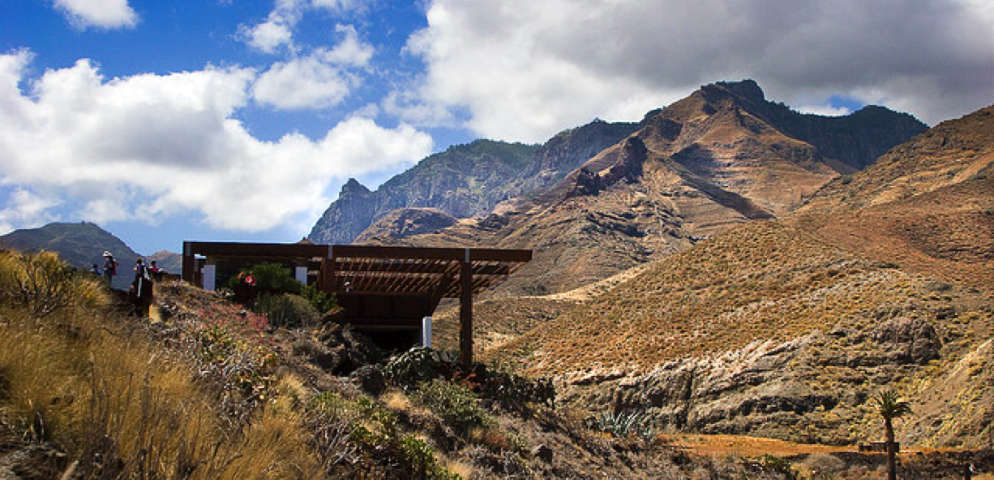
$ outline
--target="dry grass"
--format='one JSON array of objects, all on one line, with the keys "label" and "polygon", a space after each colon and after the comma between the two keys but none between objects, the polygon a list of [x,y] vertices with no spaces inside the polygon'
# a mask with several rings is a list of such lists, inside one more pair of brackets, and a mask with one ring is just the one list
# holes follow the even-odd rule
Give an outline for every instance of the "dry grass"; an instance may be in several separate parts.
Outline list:
[{"label": "dry grass", "polygon": [[390,390],[383,393],[380,400],[387,409],[395,411],[409,411],[412,407],[409,399],[401,390]]},{"label": "dry grass", "polygon": [[646,369],[670,359],[737,349],[757,340],[786,341],[818,329],[827,330],[841,320],[859,319],[876,305],[905,298],[910,284],[907,275],[856,258],[800,231],[775,222],[755,222],[717,236],[689,250],[661,259],[641,274],[598,297],[574,308],[493,351],[489,357],[514,362],[522,360],[533,372],[548,373],[568,372],[593,367]]},{"label": "dry grass", "polygon": [[[214,396],[196,384],[189,362],[178,353],[156,346],[144,332],[120,323],[126,321],[99,307],[99,287],[85,283],[70,288],[94,288],[87,306],[74,301],[39,318],[33,306],[6,306],[0,309],[0,417],[35,440],[50,440],[68,453],[70,459],[80,461],[75,471],[87,478],[287,478],[314,478],[322,473],[312,454],[299,418],[287,409],[268,408],[256,413],[242,430],[232,429],[215,406]],[[5,282],[0,288],[9,292],[13,275],[11,253],[0,253],[0,267]]]}]

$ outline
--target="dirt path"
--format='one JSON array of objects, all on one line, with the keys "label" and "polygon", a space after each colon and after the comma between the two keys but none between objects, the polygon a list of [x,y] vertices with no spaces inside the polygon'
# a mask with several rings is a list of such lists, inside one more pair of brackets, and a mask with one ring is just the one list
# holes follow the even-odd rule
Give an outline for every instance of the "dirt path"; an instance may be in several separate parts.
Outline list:
[{"label": "dirt path", "polygon": [[[744,457],[758,457],[768,454],[780,457],[790,457],[815,453],[832,453],[845,452],[858,453],[858,447],[854,445],[850,446],[838,446],[815,444],[803,444],[767,438],[735,435],[665,434],[659,437],[669,444],[702,455],[732,455]],[[958,452],[963,450],[950,448],[932,448],[911,446],[901,450],[900,456],[909,456],[934,452]]]}]

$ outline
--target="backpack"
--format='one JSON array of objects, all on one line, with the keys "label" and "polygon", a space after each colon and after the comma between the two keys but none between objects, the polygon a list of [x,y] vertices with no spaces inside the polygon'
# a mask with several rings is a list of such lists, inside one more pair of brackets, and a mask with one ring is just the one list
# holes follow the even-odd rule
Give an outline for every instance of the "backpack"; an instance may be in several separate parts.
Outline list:
[{"label": "backpack", "polygon": [[110,275],[116,275],[116,271],[118,264],[118,262],[112,258],[111,257],[110,264]]}]

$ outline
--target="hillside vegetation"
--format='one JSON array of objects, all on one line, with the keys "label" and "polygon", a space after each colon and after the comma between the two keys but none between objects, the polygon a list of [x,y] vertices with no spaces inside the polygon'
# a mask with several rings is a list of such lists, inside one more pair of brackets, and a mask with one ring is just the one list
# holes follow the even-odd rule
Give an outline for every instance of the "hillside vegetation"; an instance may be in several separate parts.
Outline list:
[{"label": "hillside vegetation", "polygon": [[252,313],[213,294],[176,281],[159,284],[152,320],[126,316],[119,299],[91,275],[73,270],[51,253],[27,254],[0,250],[0,479],[121,479],[125,478],[284,479],[343,478],[405,479],[506,478],[631,478],[744,477],[766,479],[789,479],[783,467],[741,458],[709,459],[670,448],[653,436],[594,431],[581,415],[554,406],[548,385],[477,365],[467,372],[435,352],[421,348],[387,359],[352,329],[328,321],[316,329],[275,329],[264,316]]},{"label": "hillside vegetation", "polygon": [[528,354],[530,369],[543,372],[565,372],[597,367],[646,369],[678,357],[738,349],[757,340],[783,341],[805,335],[816,329],[828,330],[841,320],[854,321],[885,304],[906,301],[912,284],[907,275],[886,266],[858,259],[807,234],[773,221],[764,221],[747,224],[703,242],[692,249],[663,258],[641,274],[606,293],[576,307],[554,321],[541,325],[493,354]]}]

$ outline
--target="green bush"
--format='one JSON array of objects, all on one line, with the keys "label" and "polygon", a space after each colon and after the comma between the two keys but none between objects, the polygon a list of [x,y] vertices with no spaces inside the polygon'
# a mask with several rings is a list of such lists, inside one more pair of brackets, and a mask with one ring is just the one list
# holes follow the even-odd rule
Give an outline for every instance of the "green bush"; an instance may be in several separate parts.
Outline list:
[{"label": "green bush", "polygon": [[294,294],[286,293],[282,294],[262,294],[255,300],[254,311],[266,315],[269,325],[276,327],[282,326],[287,328],[308,327],[316,325],[320,319],[320,314],[305,298]]},{"label": "green bush", "polygon": [[319,314],[323,314],[337,306],[337,303],[335,297],[319,289],[314,285],[303,285],[300,294],[316,309]]},{"label": "green bush", "polygon": [[[256,291],[264,293],[290,293],[299,294],[301,290],[301,284],[294,279],[289,267],[279,263],[261,263],[242,270],[241,273],[246,274],[251,274],[255,280],[255,287]],[[239,276],[232,276],[228,282],[228,286],[237,291],[239,284]]]},{"label": "green bush", "polygon": [[430,382],[421,385],[416,395],[416,399],[423,405],[438,414],[445,422],[456,430],[464,434],[473,428],[490,428],[496,425],[495,421],[484,409],[479,406],[476,395],[465,387],[438,378]]},{"label": "green bush", "polygon": [[[261,297],[266,295],[273,296],[281,294],[296,294],[306,299],[320,315],[334,308],[337,304],[334,296],[322,291],[313,285],[303,285],[294,278],[289,267],[279,263],[261,263],[241,270],[240,274],[232,277],[228,281],[228,285],[235,293],[242,292],[239,301],[250,302],[256,293]],[[245,292],[246,287],[240,283],[242,277],[250,274],[255,279],[254,292]]]}]

